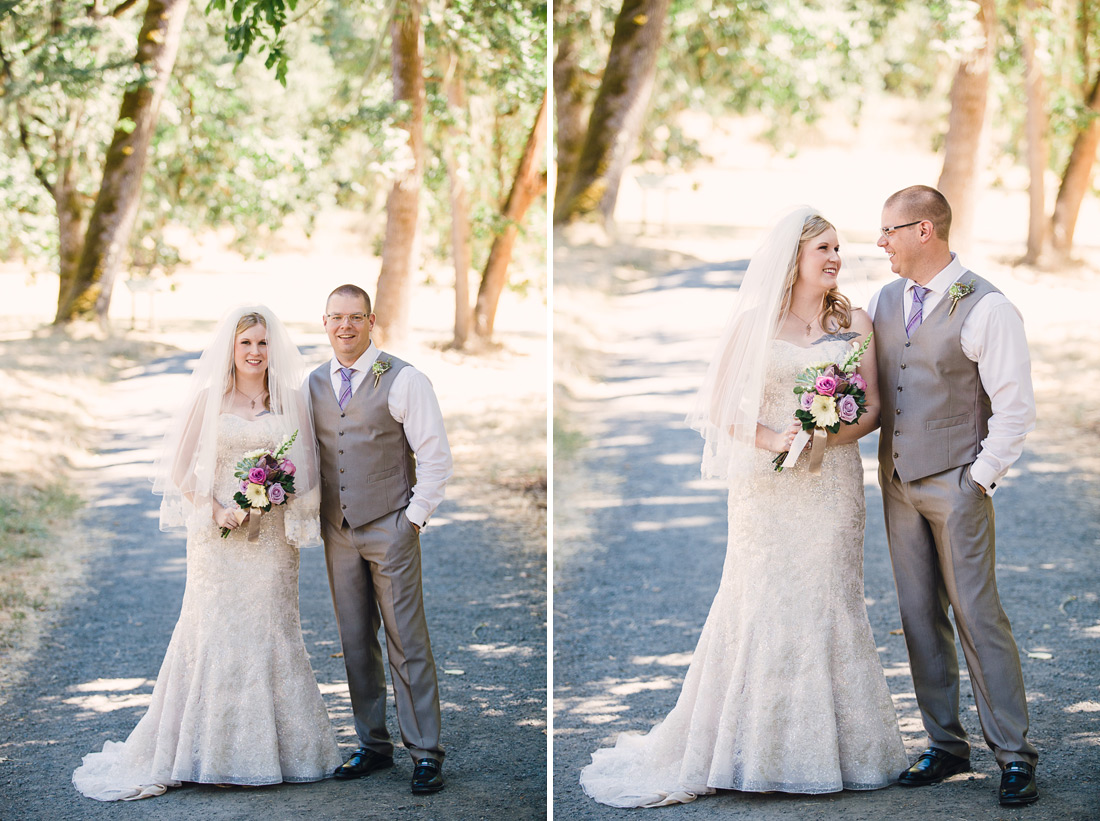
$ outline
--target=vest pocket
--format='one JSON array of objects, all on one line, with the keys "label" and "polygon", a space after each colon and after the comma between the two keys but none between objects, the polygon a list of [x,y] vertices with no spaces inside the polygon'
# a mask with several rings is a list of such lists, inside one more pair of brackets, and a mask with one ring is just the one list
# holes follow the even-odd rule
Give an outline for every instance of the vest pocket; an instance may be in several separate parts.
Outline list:
[{"label": "vest pocket", "polygon": [[397,475],[400,471],[400,465],[394,467],[384,471],[367,475],[367,484],[372,483],[390,478]]},{"label": "vest pocket", "polygon": [[925,430],[931,431],[959,426],[969,423],[972,413],[968,412],[961,415],[934,420],[930,420],[925,423]]}]

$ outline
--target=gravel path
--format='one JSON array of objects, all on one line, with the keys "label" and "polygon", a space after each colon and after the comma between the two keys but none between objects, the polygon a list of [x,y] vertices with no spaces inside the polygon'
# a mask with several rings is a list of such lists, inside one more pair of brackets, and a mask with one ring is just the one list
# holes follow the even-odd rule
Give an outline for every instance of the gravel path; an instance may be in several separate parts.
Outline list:
[{"label": "gravel path", "polygon": [[[568,401],[556,404],[560,426],[583,443],[570,458],[555,458],[554,679],[554,813],[556,821],[636,816],[597,804],[583,795],[576,778],[594,749],[610,745],[621,730],[645,731],[671,710],[720,577],[726,541],[726,502],[722,485],[698,479],[699,436],[682,424],[746,262],[711,262],[638,249],[559,248],[556,262],[555,320],[557,357],[569,359],[569,372],[556,374]],[[1086,459],[1072,461],[1062,421],[1044,418],[1016,470],[997,495],[999,588],[1021,650],[1031,710],[1031,737],[1040,751],[1040,802],[1011,812],[996,804],[997,766],[981,737],[968,679],[962,688],[963,721],[974,742],[974,772],[930,788],[812,796],[742,794],[728,791],[660,812],[661,817],[903,819],[1094,819],[1100,817],[1100,664],[1100,561],[1100,496],[1096,472],[1096,430],[1086,430]],[[903,645],[892,578],[875,477],[876,433],[860,444],[868,472],[865,571],[869,615],[911,759],[925,745]],[[1064,357],[1063,349],[1039,336],[1031,339],[1037,367]],[[1096,345],[1075,368],[1097,384]],[[598,318],[598,330],[567,326],[561,317]],[[557,271],[572,272],[564,286]]]},{"label": "gravel path", "polygon": [[[346,819],[372,817],[427,819],[542,818],[546,812],[545,669],[545,532],[519,488],[511,496],[459,471],[446,500],[423,539],[423,569],[428,616],[440,678],[448,787],[436,796],[416,797],[409,792],[412,763],[399,747],[396,768],[361,780],[247,789],[186,785],[155,799],[106,805],[81,797],[69,780],[84,754],[100,748],[105,739],[123,740],[143,713],[180,607],[185,579],[185,539],[158,531],[157,503],[146,477],[172,395],[178,395],[195,354],[182,353],[155,362],[107,388],[103,404],[104,430],[97,464],[79,477],[93,487],[92,500],[75,538],[91,543],[85,586],[71,596],[31,666],[26,680],[13,692],[0,718],[0,821],[117,818],[184,819]],[[344,752],[354,747],[344,670],[326,577],[321,549],[302,553],[300,584],[301,616],[306,645]],[[476,412],[452,418],[460,441],[469,438]],[[305,352],[312,361],[324,359],[326,350],[318,345]],[[390,732],[399,739],[390,697]]]}]

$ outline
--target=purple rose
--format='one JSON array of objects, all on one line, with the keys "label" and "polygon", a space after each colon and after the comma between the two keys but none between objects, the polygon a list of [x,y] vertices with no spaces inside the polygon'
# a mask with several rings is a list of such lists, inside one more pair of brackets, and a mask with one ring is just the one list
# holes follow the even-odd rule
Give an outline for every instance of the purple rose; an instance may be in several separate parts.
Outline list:
[{"label": "purple rose", "polygon": [[242,494],[246,492],[248,487],[250,483],[247,479],[243,479],[240,484],[240,491]]},{"label": "purple rose", "polygon": [[856,419],[859,408],[857,400],[852,395],[844,395],[839,399],[837,408],[840,419],[846,423],[851,423]]},{"label": "purple rose", "polygon": [[864,379],[857,373],[850,376],[850,382],[862,391],[866,391],[867,385]]},{"label": "purple rose", "polygon": [[811,391],[804,391],[800,397],[800,405],[802,410],[809,412],[813,404],[815,394]]},{"label": "purple rose", "polygon": [[285,474],[289,476],[294,476],[296,470],[295,466],[291,460],[287,459],[282,459],[282,469]]},{"label": "purple rose", "polygon": [[268,490],[268,498],[273,505],[280,505],[286,500],[286,494],[282,485],[275,483]]},{"label": "purple rose", "polygon": [[833,396],[837,387],[837,379],[830,376],[819,376],[815,383],[815,389],[818,394],[825,396]]},{"label": "purple rose", "polygon": [[248,480],[252,483],[262,485],[265,483],[267,476],[267,472],[261,467],[256,467],[251,469],[248,475]]}]

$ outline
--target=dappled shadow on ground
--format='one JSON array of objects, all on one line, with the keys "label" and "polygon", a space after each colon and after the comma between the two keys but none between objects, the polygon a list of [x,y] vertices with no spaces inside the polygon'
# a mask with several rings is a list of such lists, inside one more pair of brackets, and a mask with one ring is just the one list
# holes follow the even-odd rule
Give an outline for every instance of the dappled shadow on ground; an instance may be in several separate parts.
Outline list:
[{"label": "dappled shadow on ground", "polygon": [[[624,274],[615,287],[615,325],[605,304],[599,319],[612,327],[598,342],[590,384],[570,392],[570,422],[583,444],[574,457],[555,464],[555,471],[578,479],[555,482],[555,505],[582,508],[587,526],[562,529],[568,541],[555,544],[555,815],[565,819],[627,816],[587,800],[576,781],[594,749],[612,744],[619,731],[645,731],[671,711],[721,576],[727,536],[725,487],[697,478],[701,439],[682,422],[710,352],[682,312],[706,301],[728,301],[735,265],[677,265]],[[1031,812],[1038,818],[1089,818],[1087,786],[1100,759],[1100,687],[1097,676],[1100,641],[1100,564],[1095,559],[1100,529],[1100,503],[1088,405],[1076,405],[1057,395],[1040,399],[1040,424],[1025,454],[996,495],[998,586],[1019,645],[1031,712],[1031,738],[1040,750],[1040,782],[1045,797]],[[974,745],[974,773],[956,777],[930,797],[927,791],[891,790],[823,796],[763,796],[726,792],[675,810],[679,814],[720,812],[735,817],[922,817],[930,802],[948,800],[962,817],[984,817],[995,809],[996,764],[983,742],[970,683],[963,662],[962,719]],[[912,756],[926,745],[900,626],[875,471],[877,435],[860,443],[866,471],[865,597],[872,628],[908,750]],[[1037,372],[1066,352],[1064,347],[1032,341]],[[1044,403],[1059,403],[1066,413],[1044,419]],[[657,307],[664,304],[679,322],[662,319]]]},{"label": "dappled shadow on ground", "polygon": [[[160,818],[236,818],[264,814],[273,817],[359,817],[365,805],[377,814],[466,819],[506,813],[517,818],[541,818],[545,807],[546,762],[545,681],[545,454],[542,433],[531,443],[531,429],[545,431],[545,407],[530,399],[527,412],[494,413],[490,396],[446,417],[454,432],[457,470],[447,498],[421,540],[426,611],[439,675],[448,786],[440,795],[421,799],[408,794],[412,766],[400,745],[394,769],[357,782],[281,786],[252,790],[189,786],[139,805]],[[129,379],[107,386],[99,448],[79,475],[95,492],[80,527],[95,548],[85,557],[87,586],[75,594],[33,661],[30,673],[0,717],[0,818],[108,818],[135,807],[95,803],[76,794],[68,779],[83,755],[127,736],[144,713],[181,605],[186,575],[185,537],[158,531],[158,500],[147,477],[172,404],[168,400],[198,353],[180,352],[127,372]],[[344,753],[355,745],[348,691],[321,548],[301,551],[300,606],[304,641]],[[390,691],[388,725],[393,738],[400,739]],[[306,354],[321,362],[329,351],[320,344],[307,347]],[[494,461],[493,449],[500,444],[507,450]]]}]

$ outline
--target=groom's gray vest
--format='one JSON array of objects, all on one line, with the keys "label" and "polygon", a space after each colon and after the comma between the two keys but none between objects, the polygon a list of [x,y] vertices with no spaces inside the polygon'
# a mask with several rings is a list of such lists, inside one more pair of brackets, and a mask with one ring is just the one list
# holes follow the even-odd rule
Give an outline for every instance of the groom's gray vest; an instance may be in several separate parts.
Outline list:
[{"label": "groom's gray vest", "polygon": [[910,482],[973,462],[988,431],[991,403],[981,384],[977,364],[965,357],[960,340],[963,321],[983,297],[999,291],[987,281],[967,271],[958,280],[965,285],[974,279],[974,291],[958,301],[955,311],[949,316],[951,299],[945,294],[908,340],[906,336],[903,306],[906,280],[894,281],[882,289],[876,308],[874,326],[881,406],[879,464],[886,478],[895,472],[903,482]]},{"label": "groom's gray vest", "polygon": [[408,505],[415,480],[415,459],[405,435],[403,426],[392,418],[388,406],[388,397],[396,374],[409,364],[380,351],[377,362],[391,361],[390,367],[381,377],[376,388],[374,375],[369,372],[342,412],[332,386],[329,361],[315,369],[308,379],[319,451],[321,479],[321,515],[334,526],[339,528],[345,518],[351,527],[356,528]]}]

